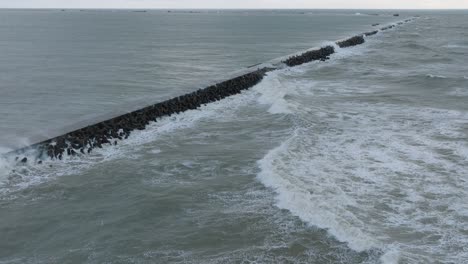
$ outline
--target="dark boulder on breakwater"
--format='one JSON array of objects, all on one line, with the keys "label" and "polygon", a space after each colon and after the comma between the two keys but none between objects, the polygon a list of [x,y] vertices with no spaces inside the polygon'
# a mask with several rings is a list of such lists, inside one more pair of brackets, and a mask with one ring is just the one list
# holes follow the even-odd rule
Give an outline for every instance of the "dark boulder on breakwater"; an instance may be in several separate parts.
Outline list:
[{"label": "dark boulder on breakwater", "polygon": [[291,57],[284,61],[282,62],[291,67],[314,61],[324,61],[329,59],[329,56],[335,53],[334,47],[330,46],[327,46],[320,49],[316,50],[309,51],[304,53],[303,54]]},{"label": "dark boulder on breakwater", "polygon": [[363,34],[367,37],[368,36],[371,36],[376,34],[379,32],[376,30],[374,31],[373,31],[365,33]]},{"label": "dark boulder on breakwater", "polygon": [[381,28],[382,31],[384,31],[395,27],[395,25],[391,25],[386,27]]},{"label": "dark boulder on breakwater", "polygon": [[335,43],[341,48],[344,48],[358,45],[363,44],[365,41],[363,35],[357,35],[359,36],[355,36],[346,40]]}]

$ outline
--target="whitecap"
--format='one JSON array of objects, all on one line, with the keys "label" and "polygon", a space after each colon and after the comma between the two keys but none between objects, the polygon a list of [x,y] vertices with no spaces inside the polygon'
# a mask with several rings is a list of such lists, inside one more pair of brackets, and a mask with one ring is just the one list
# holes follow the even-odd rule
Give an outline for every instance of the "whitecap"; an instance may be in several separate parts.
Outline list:
[{"label": "whitecap", "polygon": [[153,149],[148,152],[152,154],[157,154],[161,153],[161,150],[159,149]]},{"label": "whitecap", "polygon": [[468,48],[468,46],[455,44],[448,44],[443,46],[444,48],[453,49],[464,49]]},{"label": "whitecap", "polygon": [[275,72],[269,73],[265,79],[253,89],[261,94],[260,95],[257,100],[261,104],[266,104],[270,105],[268,112],[273,114],[284,113],[291,113],[291,106],[285,98],[290,88],[282,84],[281,72]]},{"label": "whitecap", "polygon": [[400,257],[400,252],[396,249],[389,249],[381,256],[380,261],[384,264],[395,264],[399,263]]},{"label": "whitecap", "polygon": [[[464,202],[468,197],[465,191],[468,186],[462,176],[467,174],[467,168],[463,166],[468,150],[466,144],[461,144],[467,113],[459,111],[414,107],[401,109],[401,105],[341,103],[335,106],[323,106],[315,110],[323,112],[316,124],[309,122],[307,128],[298,123],[291,137],[258,161],[260,172],[257,176],[260,182],[276,192],[276,206],[290,212],[311,225],[325,229],[334,237],[348,244],[351,249],[361,252],[377,248],[384,252],[381,258],[382,263],[397,263],[402,259],[417,259],[422,263],[430,262],[432,257],[443,256],[457,262],[468,257],[465,252],[454,249],[451,243],[463,243],[465,238],[457,230],[465,227],[461,215],[468,211]],[[433,244],[419,243],[405,240],[405,236],[412,239],[422,236]],[[394,233],[405,226],[404,238]],[[458,210],[445,210],[447,206]],[[432,236],[440,233],[440,238]]]},{"label": "whitecap", "polygon": [[441,75],[427,74],[426,73],[426,77],[440,79],[445,79],[448,77]]},{"label": "whitecap", "polygon": [[[307,182],[303,177],[295,177],[299,175],[305,176],[311,173],[310,168],[304,167],[302,156],[308,154],[303,152],[298,153],[294,145],[295,141],[300,137],[300,131],[295,130],[293,136],[284,142],[278,147],[272,150],[262,159],[257,162],[261,170],[257,176],[260,181],[266,186],[273,189],[277,194],[277,207],[288,210],[293,214],[299,217],[304,221],[323,229],[327,229],[334,237],[341,241],[346,242],[352,249],[360,252],[374,248],[379,245],[371,236],[367,236],[362,230],[351,223],[357,220],[351,215],[340,215],[341,209],[337,209],[357,205],[350,198],[336,188],[332,188],[333,190],[314,188],[314,192],[310,190],[311,185],[319,182]],[[326,205],[332,202],[337,208],[330,210],[333,206]],[[324,195],[331,199],[320,199],[320,195]],[[323,178],[324,182],[320,184],[326,184],[329,182]]]}]

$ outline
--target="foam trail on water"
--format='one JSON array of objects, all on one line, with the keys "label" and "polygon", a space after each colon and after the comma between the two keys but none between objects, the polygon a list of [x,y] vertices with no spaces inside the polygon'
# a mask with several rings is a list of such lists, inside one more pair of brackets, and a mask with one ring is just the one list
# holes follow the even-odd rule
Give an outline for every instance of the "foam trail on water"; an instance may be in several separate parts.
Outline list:
[{"label": "foam trail on water", "polygon": [[311,87],[315,84],[310,79],[306,82],[290,80],[296,76],[301,76],[312,67],[318,68],[322,67],[326,67],[330,64],[340,63],[340,60],[354,56],[362,55],[366,50],[365,46],[362,45],[349,48],[341,48],[334,42],[327,41],[322,43],[322,46],[332,46],[335,48],[336,52],[330,56],[330,60],[326,61],[327,62],[316,61],[300,65],[292,68],[288,68],[267,73],[267,75],[262,82],[257,85],[252,89],[260,94],[256,101],[261,104],[270,105],[268,112],[272,114],[291,114],[301,110],[301,104],[291,100],[285,98],[291,95],[300,96],[303,91],[310,93],[311,91]]},{"label": "foam trail on water", "polygon": [[[290,71],[285,70],[265,79],[270,85],[258,85],[255,90],[264,94],[259,97],[259,102],[271,105],[269,112],[293,115],[297,125],[289,138],[258,161],[260,172],[257,177],[264,185],[273,189],[277,194],[277,206],[289,211],[311,225],[326,229],[339,240],[348,243],[349,247],[357,251],[382,251],[381,262],[386,263],[398,263],[401,258],[415,262],[430,262],[432,258],[429,254],[446,256],[448,261],[458,263],[468,255],[453,245],[466,245],[466,238],[461,230],[466,230],[464,220],[468,215],[468,209],[465,202],[468,197],[468,185],[462,176],[467,175],[468,147],[464,141],[468,112],[402,105],[353,103],[321,104],[318,100],[306,101],[317,92],[333,98],[337,95],[361,93],[364,88],[348,86],[349,91],[340,92],[346,84],[342,82],[331,84],[326,89],[309,81],[305,68],[316,69],[324,64],[310,65]],[[279,99],[272,96],[267,87],[276,84],[275,92],[281,95]],[[402,226],[405,230],[403,235],[394,230],[401,230]],[[410,237],[416,237],[419,242],[411,241]],[[304,81],[299,81],[302,72]]]},{"label": "foam trail on water", "polygon": [[[297,156],[304,153],[297,154],[297,149],[290,150],[291,144],[300,137],[300,130],[295,130],[294,135],[275,149],[271,151],[262,159],[258,163],[261,171],[258,175],[258,179],[266,186],[272,188],[278,193],[277,200],[278,207],[291,211],[294,215],[298,216],[303,220],[313,225],[327,230],[340,241],[348,242],[351,248],[357,251],[366,251],[375,248],[378,243],[352,224],[352,221],[356,221],[352,215],[340,216],[334,211],[322,210],[329,206],[326,204],[333,203],[339,207],[356,206],[355,202],[337,188],[328,195],[328,199],[317,199],[320,194],[318,195],[305,187],[315,184],[314,181],[306,182],[302,179],[290,177],[290,174],[307,175],[311,172],[301,164],[304,160]],[[313,189],[319,191],[317,187]]]},{"label": "foam trail on water", "polygon": [[[437,257],[451,263],[459,263],[468,257],[457,245],[465,245],[468,241],[464,235],[466,231],[464,219],[468,216],[468,208],[465,201],[468,197],[468,185],[463,176],[468,174],[468,147],[464,141],[468,112],[413,106],[385,104],[341,103],[335,105],[321,105],[319,99],[304,101],[318,96],[355,96],[360,93],[367,93],[367,87],[355,87],[343,82],[317,83],[307,77],[308,71],[332,66],[343,59],[366,52],[366,44],[348,49],[337,49],[329,61],[318,64],[311,63],[270,74],[255,90],[260,93],[259,103],[269,105],[269,113],[291,115],[297,123],[289,138],[258,161],[260,172],[257,177],[263,184],[277,193],[276,203],[279,208],[286,209],[306,222],[324,229],[356,251],[381,251],[381,262],[387,264],[399,263],[403,260],[413,263],[429,263]],[[464,89],[456,88],[452,95],[464,96]],[[444,75],[428,75],[429,78],[447,79]],[[374,39],[370,42],[380,42]]]},{"label": "foam trail on water", "polygon": [[[257,163],[261,170],[257,178],[266,186],[272,188],[278,193],[277,206],[283,209],[287,209],[303,220],[313,225],[327,230],[340,241],[348,242],[352,249],[358,251],[368,251],[381,247],[378,241],[364,233],[357,225],[353,225],[352,221],[360,221],[349,215],[340,217],[337,212],[323,210],[329,202],[334,202],[338,207],[357,206],[351,199],[337,189],[324,200],[315,200],[316,194],[303,186],[315,185],[311,182],[306,182],[288,177],[291,173],[299,175],[306,175],[310,173],[310,169],[300,165],[308,160],[300,156],[307,153],[294,148],[290,149],[303,136],[304,130],[297,128],[292,132],[293,136],[271,151]],[[303,105],[295,100],[287,100],[288,95],[299,97],[304,93],[308,96],[313,96],[314,83],[311,81],[303,82],[295,80],[312,68],[323,67],[330,63],[338,63],[342,59],[361,54],[366,50],[362,47],[341,48],[335,43],[331,43],[338,51],[331,56],[331,60],[324,63],[310,63],[293,68],[272,72],[258,85],[253,89],[261,94],[257,100],[260,104],[270,105],[268,111],[273,114],[294,114],[302,111]],[[310,203],[311,199],[316,202]]]},{"label": "foam trail on water", "polygon": [[468,49],[468,46],[455,44],[449,44],[442,47],[445,47],[443,48],[454,49]]},{"label": "foam trail on water", "polygon": [[448,77],[441,75],[427,74],[426,76],[430,78],[442,79],[446,79]]}]

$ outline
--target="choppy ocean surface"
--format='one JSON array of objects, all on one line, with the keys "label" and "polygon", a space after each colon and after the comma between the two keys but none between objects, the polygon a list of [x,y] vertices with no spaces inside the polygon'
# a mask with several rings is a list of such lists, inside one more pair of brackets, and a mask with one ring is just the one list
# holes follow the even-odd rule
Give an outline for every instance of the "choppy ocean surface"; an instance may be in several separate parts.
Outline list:
[{"label": "choppy ocean surface", "polygon": [[465,263],[468,258],[468,59],[468,12],[400,12],[398,19],[383,11],[204,11],[200,13],[156,11],[145,12],[115,11],[1,11],[0,16],[0,148],[5,151],[34,134],[60,128],[84,118],[92,118],[102,113],[115,111],[135,102],[155,102],[193,90],[238,69],[369,30],[374,23],[386,24],[418,14],[419,19],[367,39],[364,45],[338,50],[329,61],[309,63],[298,67],[270,72],[261,83],[250,90],[204,107],[160,120],[115,146],[99,150],[88,156],[68,158],[63,161],[47,161],[42,165],[17,165],[10,160],[0,159],[0,263]]}]

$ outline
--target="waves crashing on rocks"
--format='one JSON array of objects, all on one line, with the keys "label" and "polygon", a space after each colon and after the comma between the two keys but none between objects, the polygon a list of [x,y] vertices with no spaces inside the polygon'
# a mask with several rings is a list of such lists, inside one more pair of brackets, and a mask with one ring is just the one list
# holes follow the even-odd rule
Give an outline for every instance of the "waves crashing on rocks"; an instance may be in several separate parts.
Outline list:
[{"label": "waves crashing on rocks", "polygon": [[[33,157],[28,160],[26,157],[17,157],[16,161],[23,163],[33,160],[38,164],[42,164],[42,159],[49,158],[62,160],[65,155],[72,156],[91,153],[96,148],[101,148],[105,145],[117,145],[119,140],[127,139],[133,130],[144,130],[150,122],[155,122],[158,118],[171,115],[198,108],[203,105],[237,94],[258,84],[268,72],[281,68],[280,64],[275,66],[259,68],[250,72],[226,81],[162,102],[104,121],[31,145],[21,149],[8,153],[18,155],[34,152]],[[335,53],[335,47],[330,45],[318,49],[305,52],[299,55],[292,56],[282,61],[281,64],[292,67],[315,61],[325,61],[330,59],[330,55]],[[364,36],[371,36],[377,34],[379,30],[375,30],[334,43],[340,48],[347,48],[365,43]],[[390,25],[379,29],[383,31],[395,27],[395,25]],[[414,20],[406,18],[405,23]]]}]

